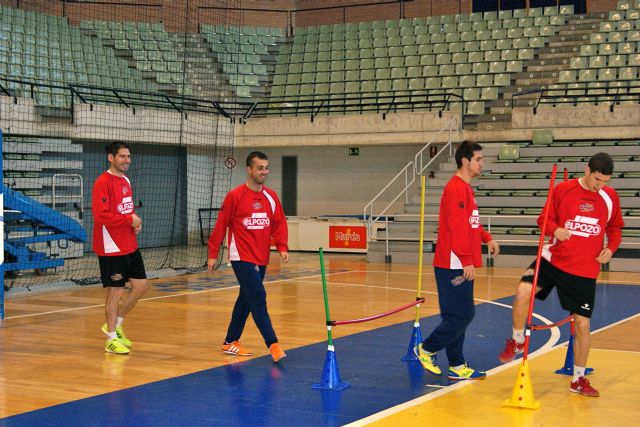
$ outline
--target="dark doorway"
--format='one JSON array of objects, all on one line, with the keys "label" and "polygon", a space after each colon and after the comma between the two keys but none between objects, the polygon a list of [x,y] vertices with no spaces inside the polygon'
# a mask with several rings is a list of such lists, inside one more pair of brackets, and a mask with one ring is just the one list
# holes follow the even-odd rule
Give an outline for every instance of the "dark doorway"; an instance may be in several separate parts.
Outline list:
[{"label": "dark doorway", "polygon": [[282,204],[286,216],[293,216],[297,215],[297,156],[282,156]]}]

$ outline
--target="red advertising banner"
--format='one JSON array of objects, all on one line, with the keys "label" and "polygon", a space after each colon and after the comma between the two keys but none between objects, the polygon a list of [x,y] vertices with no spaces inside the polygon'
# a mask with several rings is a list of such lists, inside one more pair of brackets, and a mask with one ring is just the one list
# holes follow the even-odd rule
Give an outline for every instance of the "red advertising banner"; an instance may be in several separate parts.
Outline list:
[{"label": "red advertising banner", "polygon": [[362,226],[329,226],[329,247],[339,249],[339,248],[354,249],[367,249],[367,236],[366,227]]}]

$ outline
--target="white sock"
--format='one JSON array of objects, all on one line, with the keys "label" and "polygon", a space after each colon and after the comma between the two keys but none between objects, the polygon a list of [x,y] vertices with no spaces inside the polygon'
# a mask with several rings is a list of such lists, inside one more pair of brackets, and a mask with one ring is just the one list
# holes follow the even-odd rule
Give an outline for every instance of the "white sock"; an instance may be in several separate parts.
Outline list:
[{"label": "white sock", "polygon": [[581,367],[576,365],[574,365],[573,370],[573,377],[572,382],[576,382],[579,378],[584,376],[585,374],[585,367]]},{"label": "white sock", "polygon": [[512,337],[517,344],[523,344],[525,340],[524,331],[524,329],[519,329],[521,330],[516,329],[512,329]]},{"label": "white sock", "polygon": [[124,321],[124,318],[122,317],[117,317],[116,327],[121,327]]},{"label": "white sock", "polygon": [[117,339],[117,334],[114,330],[113,332],[109,332],[105,335],[107,335],[107,340]]}]

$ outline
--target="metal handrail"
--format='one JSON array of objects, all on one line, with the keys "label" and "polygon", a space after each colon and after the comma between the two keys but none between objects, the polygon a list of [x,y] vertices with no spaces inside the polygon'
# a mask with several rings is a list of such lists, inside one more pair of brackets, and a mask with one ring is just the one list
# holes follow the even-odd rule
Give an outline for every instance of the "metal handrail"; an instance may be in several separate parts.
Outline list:
[{"label": "metal handrail", "polygon": [[[406,165],[382,188],[364,208],[364,219],[369,238],[374,239],[373,230],[374,225],[381,220],[387,221],[387,211],[404,195],[406,204],[409,200],[409,195],[408,190],[415,181],[417,176],[421,175],[448,146],[451,154],[452,140],[452,135],[453,129],[459,137],[459,128],[460,122],[458,118],[453,118],[441,129],[434,135],[431,139],[416,155],[413,160]],[[446,130],[450,131],[449,132],[448,142],[438,154],[423,166],[423,154],[426,149],[431,146],[439,135]],[[401,177],[404,177],[404,187],[380,212],[374,213],[373,209],[376,202],[386,193],[389,188],[398,183]]]}]

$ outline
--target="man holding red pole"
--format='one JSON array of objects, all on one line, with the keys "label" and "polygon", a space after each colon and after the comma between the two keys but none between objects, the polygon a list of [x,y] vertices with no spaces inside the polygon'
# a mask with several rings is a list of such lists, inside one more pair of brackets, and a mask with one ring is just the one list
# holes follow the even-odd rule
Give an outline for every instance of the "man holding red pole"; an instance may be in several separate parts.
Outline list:
[{"label": "man holding red pole", "polygon": [[[618,196],[614,189],[606,187],[613,173],[614,164],[611,156],[606,153],[597,153],[590,159],[583,177],[561,183],[554,189],[551,202],[538,218],[538,226],[543,225],[544,214],[548,212],[546,233],[553,238],[542,250],[536,297],[544,300],[556,286],[562,307],[573,314],[576,332],[574,346],[575,365],[569,391],[596,398],[600,393],[584,378],[590,345],[590,319],[594,310],[596,280],[602,264],[608,263],[621,242],[621,229],[624,225]],[[502,363],[508,362],[524,351],[525,334],[524,330],[535,271],[535,260],[525,272],[515,294],[512,314],[513,322],[512,338],[506,340],[505,347],[498,357]],[[605,234],[608,240],[605,247]]]}]

